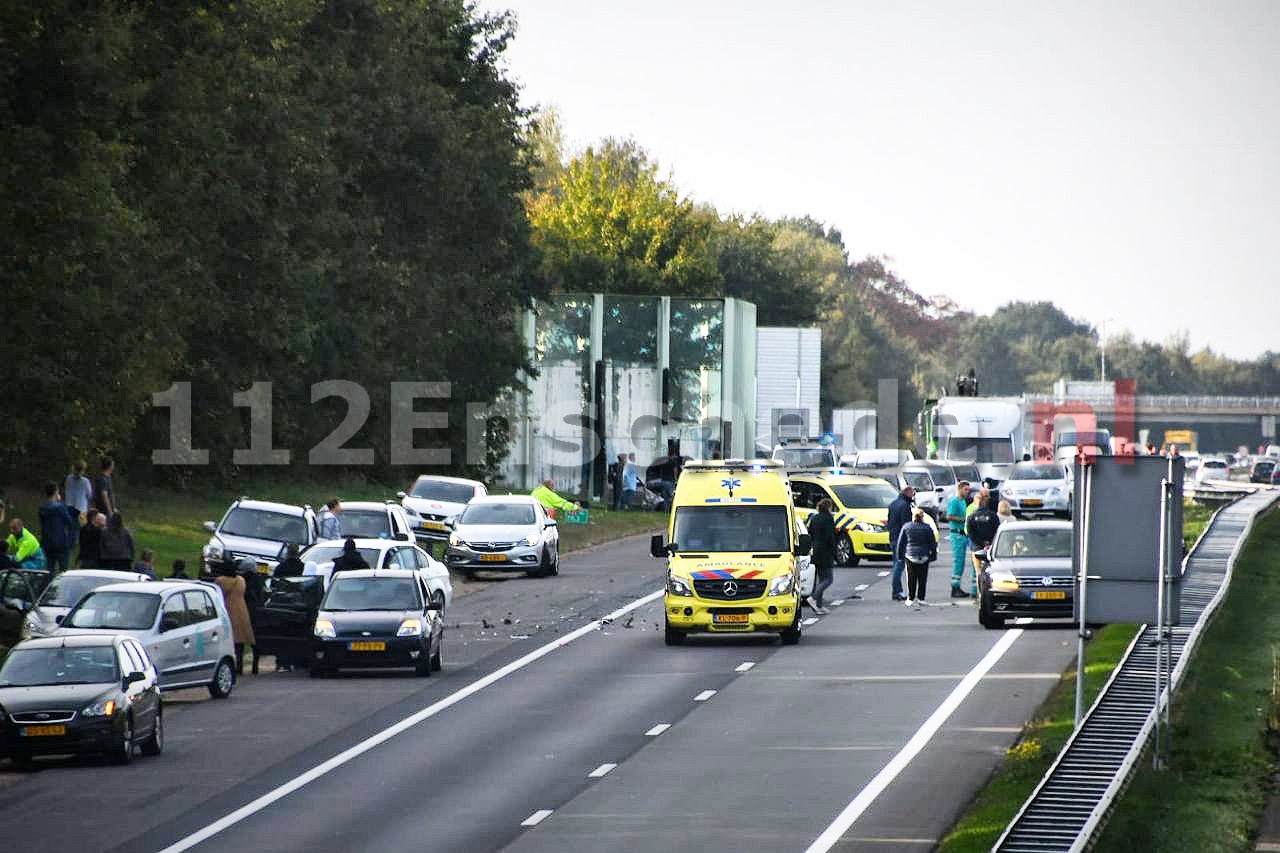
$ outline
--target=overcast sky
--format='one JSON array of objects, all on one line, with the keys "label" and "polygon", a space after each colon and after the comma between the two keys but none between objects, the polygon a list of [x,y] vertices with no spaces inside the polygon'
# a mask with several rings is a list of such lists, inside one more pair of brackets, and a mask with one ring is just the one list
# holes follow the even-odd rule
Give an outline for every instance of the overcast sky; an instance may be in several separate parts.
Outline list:
[{"label": "overcast sky", "polygon": [[886,255],[895,271],[924,295],[944,293],[966,308],[987,314],[1006,301],[1050,299],[1075,318],[1158,342],[1184,329],[1192,344],[1242,359],[1279,349],[1280,193],[1280,2],[948,2],[765,0],[480,0],[481,8],[514,10],[520,27],[506,59],[509,73],[523,85],[525,103],[556,106],[570,146],[581,147],[607,136],[632,137],[669,170],[683,193],[728,212],[810,216],[839,228],[852,257]]}]

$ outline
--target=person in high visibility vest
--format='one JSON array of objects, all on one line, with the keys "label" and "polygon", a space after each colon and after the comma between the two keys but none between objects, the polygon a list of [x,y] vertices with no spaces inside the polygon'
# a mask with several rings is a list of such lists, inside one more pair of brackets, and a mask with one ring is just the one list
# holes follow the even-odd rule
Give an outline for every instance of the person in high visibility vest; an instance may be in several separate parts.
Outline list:
[{"label": "person in high visibility vest", "polygon": [[557,510],[567,512],[572,512],[581,508],[580,504],[569,501],[558,494],[554,489],[554,481],[547,479],[531,492],[531,496],[544,506],[550,516],[554,518]]},{"label": "person in high visibility vest", "polygon": [[30,569],[44,569],[46,564],[44,552],[38,540],[30,530],[25,528],[23,521],[19,518],[14,518],[10,524],[11,535],[6,540],[8,558],[14,566]]}]

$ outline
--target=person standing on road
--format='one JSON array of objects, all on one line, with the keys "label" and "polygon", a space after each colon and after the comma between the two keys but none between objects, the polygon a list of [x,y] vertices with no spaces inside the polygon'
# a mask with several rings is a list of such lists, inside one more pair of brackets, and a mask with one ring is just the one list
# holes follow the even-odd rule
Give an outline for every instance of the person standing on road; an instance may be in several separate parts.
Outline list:
[{"label": "person standing on road", "polygon": [[45,487],[46,502],[40,506],[38,511],[41,524],[41,542],[44,549],[48,566],[55,573],[69,569],[71,551],[78,538],[79,516],[75,508],[62,502],[55,482],[48,482]]},{"label": "person standing on road", "polygon": [[187,568],[186,561],[180,558],[172,561],[170,578],[182,580],[190,579],[186,570]]},{"label": "person standing on road", "polygon": [[825,498],[819,501],[816,514],[810,518],[808,527],[811,540],[811,563],[815,570],[815,584],[813,592],[809,599],[809,606],[820,615],[826,615],[829,611],[823,606],[823,595],[833,582],[833,568],[835,556],[836,538],[834,519],[831,513],[833,506],[831,500]]},{"label": "person standing on road", "polygon": [[907,583],[907,593],[905,601],[908,606],[918,606],[926,604],[926,590],[929,564],[937,558],[937,537],[934,529],[923,521],[924,511],[920,508],[913,508],[911,521],[904,526],[894,546],[895,560],[901,558],[906,565]]},{"label": "person standing on road", "polygon": [[235,562],[228,560],[219,564],[214,582],[221,588],[229,617],[231,621],[237,672],[240,676],[244,674],[244,653],[246,644],[251,647],[253,654],[253,674],[258,674],[258,655],[256,649],[256,640],[245,599],[246,580],[237,574],[237,566]]},{"label": "person standing on road", "polygon": [[1010,503],[1006,500],[1000,500],[998,506],[997,511],[997,515],[1001,524],[1015,520],[1015,516],[1012,514]]},{"label": "person standing on road", "polygon": [[280,561],[273,573],[273,577],[297,577],[303,575],[305,567],[299,556],[300,548],[297,543],[288,543],[284,559]]},{"label": "person standing on road", "polygon": [[973,552],[975,595],[976,589],[977,577],[983,566],[984,559],[979,556],[979,552],[984,552],[992,543],[1000,523],[997,513],[990,508],[990,493],[984,489],[975,503],[979,506],[970,514],[966,524],[966,530]]},{"label": "person standing on road", "polygon": [[87,512],[85,522],[79,531],[78,544],[77,567],[85,569],[95,569],[99,567],[101,535],[105,526],[105,517],[95,509],[91,507]]},{"label": "person standing on road", "polygon": [[75,463],[73,470],[66,478],[63,491],[63,500],[65,504],[74,508],[80,517],[84,516],[89,510],[93,497],[93,484],[86,475],[87,464],[83,459]]},{"label": "person standing on road", "polygon": [[110,516],[102,533],[99,545],[99,568],[132,572],[135,556],[135,544],[131,533],[125,526],[122,517],[118,512]]},{"label": "person standing on road", "polygon": [[891,588],[891,596],[893,601],[902,601],[908,598],[903,589],[903,574],[905,563],[896,546],[902,530],[913,518],[913,502],[915,491],[911,485],[905,485],[895,500],[891,502],[888,508],[887,519],[888,541],[893,549]]},{"label": "person standing on road", "polygon": [[342,511],[341,501],[336,496],[326,501],[326,507],[319,515],[319,538],[323,540],[334,540],[343,538],[341,522],[339,516]]},{"label": "person standing on road", "polygon": [[369,565],[357,548],[353,538],[348,538],[344,541],[342,554],[334,561],[332,571],[336,576],[337,572],[370,569]]},{"label": "person standing on road", "polygon": [[968,598],[972,596],[961,588],[967,556],[968,539],[965,528],[967,504],[971,485],[966,481],[960,481],[957,488],[957,494],[949,499],[946,509],[946,518],[949,528],[952,557],[951,598]]},{"label": "person standing on road", "polygon": [[114,492],[112,477],[114,470],[114,460],[110,457],[104,457],[101,461],[101,472],[94,485],[93,505],[99,512],[105,514],[108,519],[118,511],[118,506]]}]

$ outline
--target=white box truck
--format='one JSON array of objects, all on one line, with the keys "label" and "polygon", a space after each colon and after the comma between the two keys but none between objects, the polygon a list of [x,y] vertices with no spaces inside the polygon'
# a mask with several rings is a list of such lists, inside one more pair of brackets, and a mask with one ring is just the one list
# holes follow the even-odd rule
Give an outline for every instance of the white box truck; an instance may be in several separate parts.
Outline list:
[{"label": "white box truck", "polygon": [[1015,463],[1023,460],[1026,453],[1024,430],[1026,405],[1024,397],[979,397],[957,396],[940,398],[922,411],[919,425],[930,455],[942,460],[974,463],[985,480],[991,480],[998,484],[1006,478]]}]

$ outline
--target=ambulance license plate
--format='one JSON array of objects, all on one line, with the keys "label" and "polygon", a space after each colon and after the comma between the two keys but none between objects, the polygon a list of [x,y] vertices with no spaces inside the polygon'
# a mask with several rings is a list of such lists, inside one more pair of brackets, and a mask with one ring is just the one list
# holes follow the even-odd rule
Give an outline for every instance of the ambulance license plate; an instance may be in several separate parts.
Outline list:
[{"label": "ambulance license plate", "polygon": [[713,622],[721,624],[730,623],[749,623],[749,614],[741,613],[713,613]]}]

